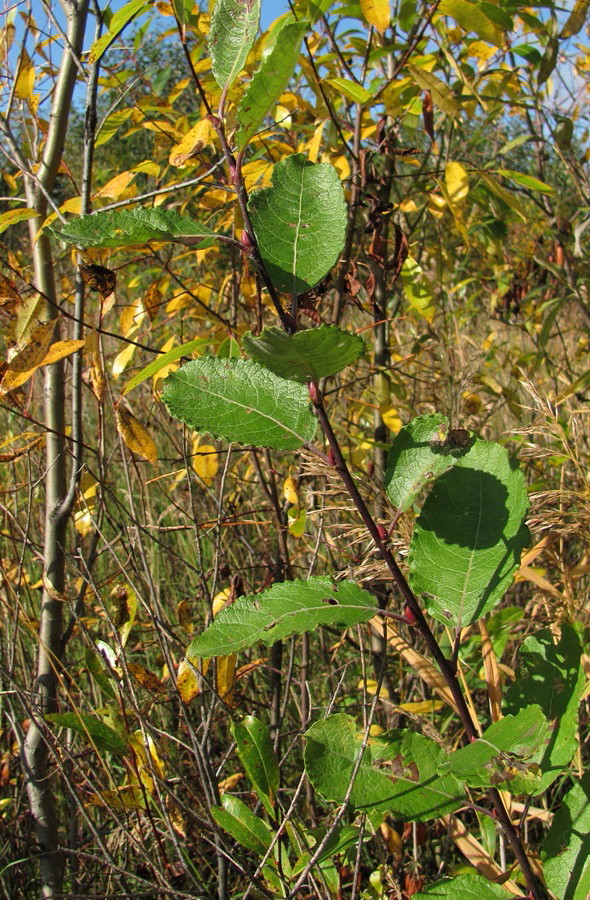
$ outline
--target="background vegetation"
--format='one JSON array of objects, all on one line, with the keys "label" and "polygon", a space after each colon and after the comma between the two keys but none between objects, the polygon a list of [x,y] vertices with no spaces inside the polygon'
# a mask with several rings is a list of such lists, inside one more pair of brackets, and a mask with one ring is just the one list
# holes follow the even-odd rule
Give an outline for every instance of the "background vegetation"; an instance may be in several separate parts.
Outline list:
[{"label": "background vegetation", "polygon": [[[478,623],[457,630],[430,620],[440,647],[452,658],[472,717],[483,728],[500,719],[502,698],[526,679],[516,657],[526,638],[541,633],[558,643],[569,626],[582,642],[587,627],[590,513],[588,404],[589,285],[588,4],[395,0],[337,4],[304,0],[252,42],[239,76],[223,90],[211,69],[211,10],[183,1],[128,4],[119,12],[65,0],[60,7],[21,4],[5,14],[0,46],[3,58],[0,312],[3,325],[0,470],[2,529],[0,655],[0,883],[4,897],[138,897],[411,897],[443,875],[480,874],[498,897],[532,890],[476,786],[463,809],[423,822],[388,816],[379,824],[353,809],[342,810],[327,853],[307,865],[336,812],[303,775],[303,733],[327,713],[347,713],[376,736],[395,727],[420,732],[450,752],[465,744],[465,731],[427,648],[329,456],[251,448],[201,435],[172,419],[162,400],[162,381],[182,360],[163,355],[192,341],[181,356],[239,357],[244,333],[281,323],[245,232],[239,194],[270,186],[273,166],[295,153],[337,168],[348,204],[345,239],[334,268],[294,304],[300,329],[333,323],[365,339],[365,355],[321,386],[335,435],[368,508],[404,571],[418,507],[396,512],[384,487],[388,448],[401,427],[418,415],[441,413],[451,424],[503,445],[518,457],[529,487],[531,542],[503,602]],[[376,620],[346,629],[329,627],[200,663],[185,660],[189,645],[224,605],[283,581],[337,573],[361,584],[399,617],[385,634]],[[584,897],[589,873],[579,847],[571,861],[572,883],[543,885],[540,860],[555,811],[575,785],[582,848],[587,846],[588,658],[583,655],[570,732],[571,754],[543,794],[501,792],[539,880],[536,896]],[[111,247],[75,249],[42,229],[89,211],[143,208],[175,210],[229,238],[205,247],[112,235]],[[279,763],[280,781],[271,805],[245,760],[239,724],[245,714],[262,720]],[[261,93],[273,101],[241,145],[239,101],[286,25],[294,29],[279,72],[266,72]],[[261,863],[265,846],[213,811],[222,808],[251,830],[250,810],[278,836],[275,869]],[[288,296],[279,300],[284,325],[292,326]],[[247,807],[219,806],[228,795]]]}]

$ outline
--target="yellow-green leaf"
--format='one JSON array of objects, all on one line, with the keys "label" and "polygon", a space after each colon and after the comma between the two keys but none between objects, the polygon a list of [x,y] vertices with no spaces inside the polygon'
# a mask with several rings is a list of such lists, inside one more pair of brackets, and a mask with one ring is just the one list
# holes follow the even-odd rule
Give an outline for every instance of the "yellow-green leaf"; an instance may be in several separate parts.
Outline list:
[{"label": "yellow-green leaf", "polygon": [[373,98],[371,93],[361,85],[351,80],[338,77],[327,79],[327,81],[333,88],[353,102],[365,105],[371,102]]},{"label": "yellow-green leaf", "polygon": [[408,63],[407,68],[410,73],[419,86],[424,90],[429,90],[431,94],[433,102],[437,106],[450,116],[457,116],[460,111],[460,107],[450,87],[438,77],[422,68]]},{"label": "yellow-green leaf", "polygon": [[401,277],[405,295],[411,308],[431,325],[435,314],[435,305],[431,287],[420,266],[412,257],[408,257],[402,266]]},{"label": "yellow-green leaf", "polygon": [[590,5],[590,0],[577,0],[566,22],[559,35],[560,39],[568,38],[582,31]]},{"label": "yellow-green leaf", "polygon": [[16,209],[10,210],[0,215],[0,233],[2,233],[10,226],[28,219],[34,218],[38,215],[35,211],[27,208]]},{"label": "yellow-green leaf", "polygon": [[466,199],[469,189],[469,184],[467,172],[461,163],[454,161],[449,161],[445,167],[445,183],[451,202],[455,204],[460,204]]}]

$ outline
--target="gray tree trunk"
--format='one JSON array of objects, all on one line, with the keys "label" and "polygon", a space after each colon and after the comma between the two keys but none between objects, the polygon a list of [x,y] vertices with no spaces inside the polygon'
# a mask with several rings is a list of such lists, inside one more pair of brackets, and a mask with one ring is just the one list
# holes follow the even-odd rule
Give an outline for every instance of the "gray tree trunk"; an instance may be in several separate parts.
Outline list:
[{"label": "gray tree trunk", "polygon": [[[46,435],[45,518],[44,551],[44,586],[41,604],[36,686],[31,701],[31,719],[22,751],[28,797],[40,854],[40,867],[43,897],[54,897],[62,893],[64,858],[59,846],[59,839],[55,777],[51,772],[48,746],[44,738],[43,715],[56,709],[59,677],[63,621],[61,597],[65,589],[65,539],[71,504],[66,504],[67,486],[65,419],[66,403],[63,362],[58,362],[44,369],[44,402]],[[58,317],[57,293],[50,242],[45,236],[37,236],[48,210],[47,197],[51,191],[61,162],[87,20],[88,0],[64,0],[62,6],[67,18],[67,36],[52,105],[47,136],[35,176],[29,173],[25,178],[28,206],[39,214],[30,221],[35,283],[45,301],[45,317],[47,321]],[[57,321],[53,340],[60,340],[60,327]]]}]

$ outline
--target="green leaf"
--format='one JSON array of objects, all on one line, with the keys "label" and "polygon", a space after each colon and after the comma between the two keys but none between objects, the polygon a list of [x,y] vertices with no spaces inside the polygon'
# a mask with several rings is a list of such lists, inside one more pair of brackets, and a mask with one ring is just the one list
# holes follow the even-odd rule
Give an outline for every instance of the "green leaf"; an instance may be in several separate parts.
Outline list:
[{"label": "green leaf", "polygon": [[590,896],[590,774],[585,774],[560,802],[548,832],[542,852],[543,872],[548,888],[560,900],[581,900]]},{"label": "green leaf", "polygon": [[453,430],[448,438],[449,422],[445,416],[437,414],[416,417],[399,431],[388,453],[385,481],[386,491],[391,501],[398,510],[405,511],[411,507],[416,498],[426,485],[454,466],[460,456],[466,453],[473,440],[466,447],[457,446],[454,437],[460,430]]},{"label": "green leaf", "polygon": [[101,58],[108,47],[116,38],[130,21],[138,15],[152,6],[152,4],[146,0],[131,0],[115,13],[110,22],[108,32],[100,37],[92,46],[89,53],[89,57],[91,61],[96,61]]},{"label": "green leaf", "polygon": [[452,878],[445,878],[430,885],[414,895],[414,900],[421,900],[421,898],[439,898],[439,900],[497,900],[501,898],[505,900],[514,896],[500,885],[495,884],[488,879],[478,875],[463,874]]},{"label": "green leaf", "polygon": [[421,89],[430,91],[433,103],[447,114],[453,117],[458,115],[460,111],[460,107],[451,88],[444,82],[436,76],[422,68],[411,64],[407,64],[407,69]]},{"label": "green leaf", "polygon": [[209,246],[216,234],[211,229],[177,213],[176,211],[157,208],[139,209],[99,213],[80,217],[63,225],[49,226],[44,230],[60,240],[84,247],[105,247],[116,248],[136,244],[143,244],[151,240],[170,241],[187,244],[191,246]]},{"label": "green leaf", "polygon": [[204,349],[211,343],[209,338],[199,338],[172,349],[160,355],[132,378],[123,389],[122,394],[126,394],[147,379],[154,376],[164,367],[184,356],[188,356],[195,351]]},{"label": "green leaf", "polygon": [[293,154],[273,166],[272,186],[252,194],[248,206],[262,257],[276,289],[298,294],[307,291],[321,280],[331,270],[343,248],[347,218],[346,206],[339,176],[335,168],[329,163],[315,164],[308,162],[303,154]]},{"label": "green leaf", "polygon": [[501,169],[496,169],[495,173],[503,176],[517,184],[528,189],[538,191],[544,193],[554,193],[553,187],[532,176],[511,170]]},{"label": "green leaf", "polygon": [[562,622],[560,639],[556,642],[549,628],[540,630],[526,639],[519,651],[517,667],[517,676],[506,692],[504,704],[505,711],[515,713],[528,707],[532,700],[541,707],[551,727],[551,741],[534,756],[534,762],[539,764],[542,774],[537,794],[547,789],[550,785],[568,766],[575,752],[579,699],[585,683],[584,673],[581,665],[582,647],[578,634],[571,625]]},{"label": "green leaf", "polygon": [[523,521],[529,504],[523,474],[500,445],[477,439],[466,455],[456,462],[454,467],[438,478],[425,502],[410,545],[409,560],[411,585],[417,594],[424,595],[429,613],[442,622],[459,628],[474,623],[501,600],[519,564],[521,552],[528,545],[529,533]]},{"label": "green leaf", "polygon": [[269,814],[273,815],[275,798],[279,785],[279,769],[273,746],[268,729],[262,721],[254,716],[248,714],[239,722],[233,722],[231,726],[232,736],[236,742],[238,755],[247,775],[252,783]]},{"label": "green leaf", "polygon": [[[437,743],[414,732],[398,730],[386,733],[369,739],[352,791],[350,801],[352,808],[383,816],[389,813],[406,821],[426,821],[456,810],[463,804],[465,797],[461,786],[453,775],[438,776],[437,768],[446,753]],[[343,713],[316,722],[305,734],[306,742],[304,753],[305,769],[314,788],[324,799],[339,803],[344,800],[363,739],[363,733],[357,730],[354,719]],[[389,763],[382,769],[378,767],[380,763]]]},{"label": "green leaf", "polygon": [[100,749],[121,755],[124,755],[130,751],[128,745],[114,729],[102,722],[95,715],[73,712],[48,714],[43,718],[47,721],[63,727],[69,728],[83,735],[94,743]]},{"label": "green leaf", "polygon": [[249,52],[253,45],[258,29],[260,14],[260,0],[216,0],[212,16],[208,42],[213,74],[219,86],[223,89],[230,86],[244,66]]},{"label": "green leaf", "polygon": [[481,178],[489,192],[495,195],[525,222],[527,221],[526,215],[521,208],[522,204],[517,197],[501,185],[495,177],[490,174],[480,172]]},{"label": "green leaf", "polygon": [[112,677],[105,665],[101,654],[89,648],[85,648],[85,659],[86,667],[103,692],[112,699],[116,699],[118,696],[114,686]]},{"label": "green leaf", "polygon": [[509,715],[492,724],[476,741],[452,753],[441,761],[438,771],[442,774],[449,772],[472,787],[497,786],[501,784],[517,793],[526,793],[529,786],[536,788],[539,782],[538,765],[533,764],[530,769],[521,760],[530,761],[540,746],[546,742],[548,733],[547,721],[539,706],[531,705],[514,716]]},{"label": "green leaf", "polygon": [[207,357],[191,361],[166,377],[163,387],[163,399],[171,414],[197,430],[229,441],[277,449],[295,449],[312,440],[316,432],[317,420],[311,412],[307,388],[276,376],[256,363],[246,360]]},{"label": "green leaf", "polygon": [[276,103],[284,91],[293,73],[299,57],[302,39],[308,27],[308,22],[286,22],[276,35],[272,33],[273,45],[268,55],[264,56],[259,67],[248,84],[238,106],[237,115],[238,128],[235,138],[238,149],[243,149],[255,133],[269,111]]},{"label": "green leaf", "polygon": [[238,798],[224,793],[222,800],[222,807],[216,806],[211,807],[211,813],[217,824],[230,834],[238,843],[262,857],[268,849],[272,840],[272,833],[264,821],[254,814],[246,804]]},{"label": "green leaf", "polygon": [[376,602],[374,597],[350,581],[334,583],[329,577],[319,576],[304,581],[297,580],[278,583],[259,594],[239,598],[235,603],[221,611],[207,630],[193,640],[186,654],[191,658],[225,655],[249,646],[259,641],[268,645],[292,635],[314,630],[320,625],[348,626],[367,621],[375,614]]},{"label": "green leaf", "polygon": [[364,341],[359,337],[332,325],[323,325],[317,328],[304,330],[291,335],[276,327],[265,328],[260,336],[255,336],[248,332],[243,336],[243,348],[253,359],[274,373],[288,379],[301,382],[315,380],[335,374],[356,361],[365,351]]},{"label": "green leaf", "polygon": [[361,85],[351,80],[337,77],[327,79],[327,83],[331,85],[338,93],[343,95],[353,102],[365,105],[372,102],[373,96],[368,90]]}]

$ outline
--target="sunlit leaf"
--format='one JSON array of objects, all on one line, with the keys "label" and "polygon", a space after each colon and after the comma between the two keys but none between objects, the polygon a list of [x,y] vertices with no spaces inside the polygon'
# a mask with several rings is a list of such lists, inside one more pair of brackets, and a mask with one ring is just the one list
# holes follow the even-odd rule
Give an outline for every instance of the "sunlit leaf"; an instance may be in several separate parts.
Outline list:
[{"label": "sunlit leaf", "polygon": [[213,74],[220,88],[229,87],[244,66],[258,30],[260,11],[260,0],[217,0],[214,7],[208,41],[211,57]]},{"label": "sunlit leaf", "polygon": [[294,154],[276,164],[273,169],[272,186],[252,194],[248,206],[264,262],[277,289],[298,294],[311,288],[325,276],[335,263],[343,247],[347,219],[345,202],[340,179],[332,164],[310,164],[302,154]]},{"label": "sunlit leaf", "polygon": [[117,429],[128,448],[154,465],[157,463],[157,449],[154,441],[145,427],[131,412],[122,405],[118,405],[116,409],[116,417]]},{"label": "sunlit leaf", "polygon": [[317,422],[310,409],[308,391],[304,386],[277,377],[256,363],[239,359],[219,359],[207,357],[190,362],[168,376],[163,386],[163,399],[172,415],[199,431],[230,441],[278,449],[295,449],[314,438]]}]

